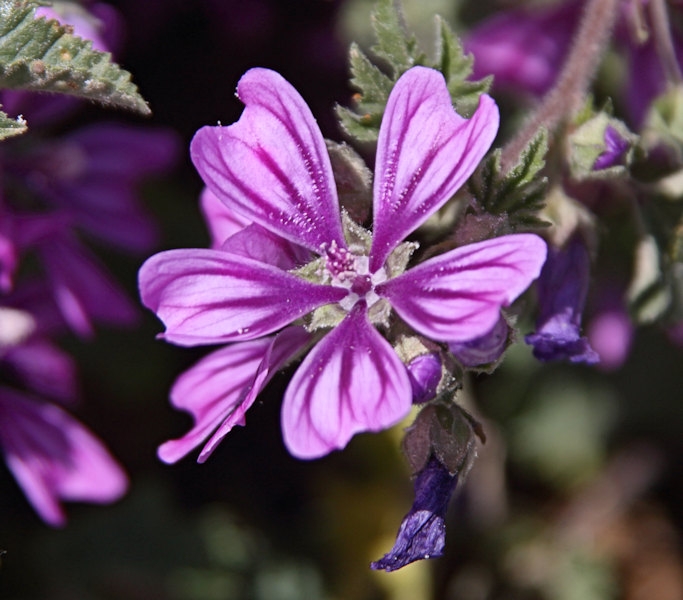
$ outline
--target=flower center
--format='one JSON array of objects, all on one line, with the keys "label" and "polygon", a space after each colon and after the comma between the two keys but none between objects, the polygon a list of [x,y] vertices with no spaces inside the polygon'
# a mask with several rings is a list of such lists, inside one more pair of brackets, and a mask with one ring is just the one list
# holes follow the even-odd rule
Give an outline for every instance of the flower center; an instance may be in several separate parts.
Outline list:
[{"label": "flower center", "polygon": [[369,261],[367,256],[354,254],[349,249],[339,247],[334,240],[325,250],[324,259],[325,257],[324,278],[332,285],[349,289],[348,295],[339,303],[343,309],[349,311],[359,299],[364,299],[369,309],[381,299],[374,291],[374,287],[388,278],[383,268],[370,275],[368,268]]}]

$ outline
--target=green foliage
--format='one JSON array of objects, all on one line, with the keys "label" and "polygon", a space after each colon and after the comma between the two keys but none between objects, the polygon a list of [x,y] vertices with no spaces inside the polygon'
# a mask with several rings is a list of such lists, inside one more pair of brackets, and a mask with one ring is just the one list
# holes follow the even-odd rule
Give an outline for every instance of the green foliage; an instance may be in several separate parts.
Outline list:
[{"label": "green foliage", "polygon": [[27,129],[25,121],[21,118],[13,119],[7,116],[4,112],[0,111],[0,141],[7,138],[24,133]]},{"label": "green foliage", "polygon": [[355,43],[350,48],[351,86],[359,91],[353,99],[353,110],[339,106],[336,110],[344,131],[351,137],[363,142],[371,142],[376,140],[388,97],[395,83],[402,74],[413,66],[422,65],[437,69],[444,75],[455,107],[462,116],[469,117],[475,109],[481,94],[490,88],[491,78],[486,78],[480,81],[466,81],[472,71],[473,58],[465,55],[461,43],[443,19],[437,18],[436,56],[432,62],[420,49],[414,36],[407,32],[397,5],[391,0],[379,0],[372,16],[372,24],[376,42],[371,50],[378,63],[373,62]]},{"label": "green foliage", "polygon": [[111,55],[93,49],[91,41],[72,35],[70,27],[61,25],[57,21],[34,17],[37,3],[29,0],[0,0],[0,88],[7,88],[68,94],[100,102],[106,105],[128,109],[144,114],[149,114],[149,108],[131,80],[131,75],[111,61]]},{"label": "green foliage", "polygon": [[546,130],[540,130],[523,151],[517,164],[505,172],[501,165],[501,154],[499,150],[491,154],[479,167],[469,181],[469,188],[481,208],[486,212],[493,214],[506,214],[508,219],[510,228],[513,232],[518,229],[535,229],[549,226],[547,222],[538,217],[538,212],[543,208],[547,184],[547,179],[541,175],[548,147],[548,138]]}]

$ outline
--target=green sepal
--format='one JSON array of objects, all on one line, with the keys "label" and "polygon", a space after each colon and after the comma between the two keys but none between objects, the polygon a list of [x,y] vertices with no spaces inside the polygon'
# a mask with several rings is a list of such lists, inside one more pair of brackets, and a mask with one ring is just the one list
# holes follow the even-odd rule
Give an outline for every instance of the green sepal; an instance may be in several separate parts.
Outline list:
[{"label": "green sepal", "polygon": [[[569,166],[572,177],[577,180],[594,179],[607,179],[626,176],[634,154],[634,149],[639,137],[632,133],[623,122],[611,116],[606,111],[600,111],[592,115],[578,126],[568,137],[568,154]],[[608,128],[612,128],[619,136],[629,144],[628,148],[621,157],[621,163],[602,169],[594,169],[597,159],[608,150],[605,140]]]},{"label": "green sepal", "polygon": [[546,227],[550,224],[538,216],[544,206],[547,187],[547,178],[542,175],[542,170],[545,165],[545,158],[548,148],[548,137],[545,129],[541,129],[522,152],[517,164],[511,169],[504,171],[501,164],[501,153],[498,149],[482,162],[468,182],[469,190],[482,210],[495,215],[506,214],[510,231],[537,229]]},{"label": "green sepal", "polygon": [[453,401],[453,392],[447,392],[425,406],[418,414],[414,422],[406,431],[402,448],[414,474],[423,469],[433,454],[451,474],[458,474],[464,480],[476,457],[476,437],[485,442],[482,426],[466,411]]},{"label": "green sepal", "polygon": [[652,104],[646,116],[642,132],[643,145],[647,149],[658,147],[668,148],[670,155],[670,160],[678,166],[683,165],[683,84],[672,88],[657,98]]},{"label": "green sepal", "polygon": [[150,114],[150,109],[131,80],[131,75],[112,61],[110,54],[94,50],[91,41],[73,35],[71,27],[43,18],[35,18],[35,10],[38,4],[30,0],[0,0],[0,88],[16,89],[67,94],[99,102],[105,105],[128,109],[145,115]]},{"label": "green sepal", "polygon": [[0,110],[0,140],[3,140],[24,133],[27,129],[26,121],[21,117],[17,117],[16,119],[10,118],[7,114]]},{"label": "green sepal", "polygon": [[636,247],[632,279],[628,291],[629,306],[633,319],[641,323],[680,321],[683,317],[683,198],[679,197],[675,200],[659,195],[649,199],[642,209],[643,222],[646,229]]}]

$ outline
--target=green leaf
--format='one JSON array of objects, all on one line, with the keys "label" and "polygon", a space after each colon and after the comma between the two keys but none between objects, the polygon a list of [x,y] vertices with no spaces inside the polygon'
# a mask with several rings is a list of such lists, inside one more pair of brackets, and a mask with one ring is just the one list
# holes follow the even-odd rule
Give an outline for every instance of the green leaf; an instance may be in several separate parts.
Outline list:
[{"label": "green leaf", "polygon": [[26,123],[23,118],[19,117],[15,119],[10,118],[7,114],[0,110],[0,140],[1,140],[24,133],[27,129]]},{"label": "green leaf", "polygon": [[93,49],[91,41],[70,34],[72,28],[44,18],[35,18],[36,3],[29,0],[0,0],[0,87],[36,91],[68,94],[100,102],[107,105],[128,109],[144,114],[151,113],[148,106],[132,82],[130,74],[111,61],[111,55]]},{"label": "green leaf", "polygon": [[505,173],[501,167],[500,149],[491,154],[479,167],[468,183],[471,193],[484,211],[493,214],[507,214],[510,230],[546,228],[549,224],[538,216],[539,211],[543,208],[547,186],[547,180],[541,172],[545,164],[545,158],[548,148],[547,132],[542,128],[523,151],[517,164]]},{"label": "green leaf", "polygon": [[436,16],[438,32],[436,59],[434,67],[440,70],[446,80],[450,94],[458,113],[463,116],[468,118],[475,112],[481,94],[488,92],[493,79],[491,75],[479,81],[471,81],[467,79],[472,74],[473,56],[465,55],[462,45],[448,25],[441,17]]},{"label": "green leaf", "polygon": [[356,44],[352,44],[350,51],[351,77],[351,86],[359,92],[352,100],[354,107],[354,111],[337,105],[336,111],[343,128],[348,135],[360,141],[372,141],[376,140],[385,106],[394,81],[375,66]]},{"label": "green leaf", "polygon": [[406,30],[398,1],[388,0],[379,0],[371,17],[376,43],[371,49],[377,61],[373,61],[354,44],[350,47],[351,86],[359,92],[352,99],[352,109],[338,106],[336,112],[344,131],[351,137],[363,142],[375,142],[389,95],[395,83],[404,72],[416,65],[424,65],[440,71],[444,76],[455,108],[461,116],[469,117],[475,110],[481,94],[490,89],[491,77],[478,81],[467,81],[472,72],[473,58],[465,55],[459,40],[443,20],[437,17],[437,46],[435,60],[430,60],[420,49],[414,36]]},{"label": "green leaf", "polygon": [[392,70],[395,80],[401,74],[416,64],[421,64],[425,57],[419,53],[415,37],[407,32],[400,9],[400,3],[393,0],[379,0],[371,17],[373,28],[377,42],[372,48],[372,52],[379,58],[384,60]]}]

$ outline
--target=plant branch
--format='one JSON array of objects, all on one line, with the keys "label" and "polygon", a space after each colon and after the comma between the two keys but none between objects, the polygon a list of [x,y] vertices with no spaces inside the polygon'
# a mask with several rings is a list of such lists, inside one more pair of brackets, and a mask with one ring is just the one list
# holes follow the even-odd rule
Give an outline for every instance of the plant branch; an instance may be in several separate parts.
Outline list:
[{"label": "plant branch", "polygon": [[609,40],[618,12],[618,0],[587,0],[581,19],[570,50],[555,85],[545,96],[536,110],[513,139],[502,149],[501,162],[504,170],[508,170],[516,164],[522,151],[543,126],[550,132],[564,119],[578,111],[585,101],[586,93],[600,63],[600,59]]}]

